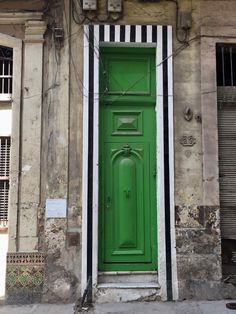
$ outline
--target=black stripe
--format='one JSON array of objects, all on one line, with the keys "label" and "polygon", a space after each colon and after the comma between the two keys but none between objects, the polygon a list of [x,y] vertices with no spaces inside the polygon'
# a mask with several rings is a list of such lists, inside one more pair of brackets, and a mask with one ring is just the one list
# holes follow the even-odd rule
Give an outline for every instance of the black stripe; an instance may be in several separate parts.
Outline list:
[{"label": "black stripe", "polygon": [[125,25],[121,25],[120,28],[120,42],[125,42]]},{"label": "black stripe", "polygon": [[113,42],[114,42],[115,38],[115,26],[114,25],[110,25],[110,41]]},{"label": "black stripe", "polygon": [[152,28],[152,42],[157,42],[157,26],[153,25]]},{"label": "black stripe", "polygon": [[169,162],[169,132],[168,109],[168,71],[167,48],[167,27],[163,25],[163,86],[163,98],[164,130],[164,176],[165,180],[164,184],[165,188],[165,227],[166,249],[166,269],[167,291],[167,298],[169,301],[173,299],[172,286],[172,276],[171,253],[171,237],[170,214],[170,180],[169,175],[170,177]]},{"label": "black stripe", "polygon": [[135,33],[136,30],[135,25],[131,25],[130,32],[130,42],[135,42],[135,35],[136,31]]},{"label": "black stripe", "polygon": [[99,38],[101,42],[104,42],[104,25],[100,25],[99,28]]},{"label": "black stripe", "polygon": [[146,25],[142,25],[141,32],[142,36],[141,34],[142,39],[142,42],[147,42],[147,29]]},{"label": "black stripe", "polygon": [[91,25],[89,25],[89,81],[88,87],[89,91],[88,100],[88,142],[88,187],[87,210],[87,282],[89,279],[90,285],[88,292],[88,300],[91,304],[92,300],[92,248],[93,244],[92,240],[93,220],[92,202],[93,198],[93,113],[94,101],[93,97],[94,91],[94,48],[94,27]]}]

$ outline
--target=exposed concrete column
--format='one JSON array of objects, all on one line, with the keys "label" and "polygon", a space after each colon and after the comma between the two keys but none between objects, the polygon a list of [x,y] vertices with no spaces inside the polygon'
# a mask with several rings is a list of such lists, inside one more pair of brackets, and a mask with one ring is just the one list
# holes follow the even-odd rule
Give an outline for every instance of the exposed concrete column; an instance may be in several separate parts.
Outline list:
[{"label": "exposed concrete column", "polygon": [[43,58],[43,38],[46,28],[45,21],[27,21],[25,25],[26,26],[24,43],[23,82],[23,94],[21,120],[21,169],[19,209],[18,234],[18,247],[19,251],[33,251],[37,250],[38,241],[37,232],[37,222],[38,208],[40,200],[40,169],[41,137],[41,118],[42,96],[42,80]]}]

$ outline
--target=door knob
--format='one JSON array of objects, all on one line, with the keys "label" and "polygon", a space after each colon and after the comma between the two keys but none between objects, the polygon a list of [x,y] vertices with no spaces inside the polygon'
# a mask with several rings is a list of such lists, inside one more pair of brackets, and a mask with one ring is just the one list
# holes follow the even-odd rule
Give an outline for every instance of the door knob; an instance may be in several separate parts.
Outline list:
[{"label": "door knob", "polygon": [[130,190],[124,190],[125,197],[128,198],[130,197]]},{"label": "door knob", "polygon": [[111,197],[109,196],[107,197],[106,208],[109,208],[111,205]]}]

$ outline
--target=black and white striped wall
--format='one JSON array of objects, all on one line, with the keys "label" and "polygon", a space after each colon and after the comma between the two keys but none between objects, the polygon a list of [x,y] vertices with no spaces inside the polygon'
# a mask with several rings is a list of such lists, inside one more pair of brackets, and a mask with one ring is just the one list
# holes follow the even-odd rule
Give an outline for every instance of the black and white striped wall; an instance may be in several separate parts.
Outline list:
[{"label": "black and white striped wall", "polygon": [[157,212],[158,232],[157,236],[158,242],[158,278],[161,288],[163,300],[178,300],[178,292],[175,245],[174,200],[174,159],[173,136],[173,86],[172,63],[172,26],[142,25],[84,25],[84,76],[83,80],[84,86],[83,129],[83,192],[82,252],[82,294],[85,289],[90,278],[93,286],[97,284],[98,271],[97,267],[98,263],[98,159],[99,111],[99,46],[104,45],[111,46],[156,47],[156,94],[157,148]]}]

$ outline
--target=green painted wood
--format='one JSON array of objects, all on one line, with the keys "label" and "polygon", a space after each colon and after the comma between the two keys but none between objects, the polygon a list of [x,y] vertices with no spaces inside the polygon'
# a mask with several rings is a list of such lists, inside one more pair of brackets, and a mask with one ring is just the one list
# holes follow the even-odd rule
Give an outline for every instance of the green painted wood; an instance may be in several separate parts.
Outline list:
[{"label": "green painted wood", "polygon": [[156,154],[155,145],[156,141],[155,104],[155,54],[154,49],[128,48],[102,48],[100,52],[101,59],[100,70],[100,93],[99,150],[100,154],[99,171],[99,270],[153,270],[157,268],[156,209],[156,179],[155,175]]},{"label": "green painted wood", "polygon": [[117,173],[118,174],[117,181],[118,181],[117,192],[118,198],[117,203],[119,204],[118,219],[119,219],[118,240],[117,247],[118,251],[116,254],[120,252],[122,254],[122,249],[137,248],[137,211],[137,195],[136,197],[137,186],[136,165],[130,154],[125,155],[125,150],[124,152],[122,148],[121,153],[121,157],[118,163],[117,168],[118,166]]}]

